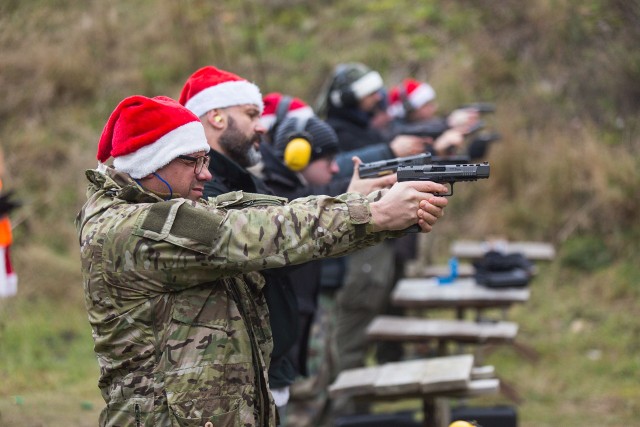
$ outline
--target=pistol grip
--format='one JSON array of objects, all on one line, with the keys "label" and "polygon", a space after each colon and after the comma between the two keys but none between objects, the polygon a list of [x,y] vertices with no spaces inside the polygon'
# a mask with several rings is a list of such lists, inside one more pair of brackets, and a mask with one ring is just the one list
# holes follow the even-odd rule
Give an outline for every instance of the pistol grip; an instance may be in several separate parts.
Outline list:
[{"label": "pistol grip", "polygon": [[422,231],[418,224],[415,224],[403,230],[406,233],[419,233]]}]

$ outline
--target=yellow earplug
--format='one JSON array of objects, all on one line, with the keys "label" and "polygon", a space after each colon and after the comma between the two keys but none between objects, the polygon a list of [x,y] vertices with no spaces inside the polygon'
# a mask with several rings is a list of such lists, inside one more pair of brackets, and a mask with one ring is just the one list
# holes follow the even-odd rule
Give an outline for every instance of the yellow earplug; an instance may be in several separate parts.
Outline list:
[{"label": "yellow earplug", "polygon": [[307,139],[301,137],[297,137],[289,141],[284,151],[284,162],[292,171],[299,171],[305,168],[310,161],[312,149],[311,145]]},{"label": "yellow earplug", "polygon": [[476,425],[476,424],[465,421],[460,420],[456,421],[455,421],[448,426],[450,427],[475,427]]}]

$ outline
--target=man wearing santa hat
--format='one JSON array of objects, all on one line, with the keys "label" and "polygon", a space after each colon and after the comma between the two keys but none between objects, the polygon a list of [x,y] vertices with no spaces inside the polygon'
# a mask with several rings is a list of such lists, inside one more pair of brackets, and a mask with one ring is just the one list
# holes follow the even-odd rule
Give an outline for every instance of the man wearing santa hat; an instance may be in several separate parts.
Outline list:
[{"label": "man wearing santa hat", "polygon": [[430,129],[434,134],[439,134],[430,147],[432,154],[439,156],[447,156],[459,150],[464,141],[464,137],[479,121],[479,112],[473,108],[462,108],[455,110],[447,116],[437,116],[438,108],[436,93],[432,86],[426,82],[407,77],[400,83],[389,90],[389,105],[386,112],[394,119],[390,125],[390,134],[401,134],[409,129],[414,125],[419,123],[423,129]]},{"label": "man wearing santa hat", "polygon": [[[427,233],[442,214],[448,200],[432,195],[447,190],[444,186],[428,182],[398,183],[375,202],[354,193],[334,197],[311,197],[286,203],[280,198],[237,192],[209,200],[201,199],[205,183],[212,178],[207,166],[209,146],[199,118],[170,98],[133,96],[122,101],[111,114],[103,130],[98,147],[99,168],[87,171],[88,199],[76,219],[80,248],[85,299],[100,367],[99,386],[106,404],[100,416],[100,425],[194,425],[275,426],[276,415],[265,377],[271,348],[271,334],[262,289],[264,281],[257,271],[345,253],[403,233],[397,231],[416,223]],[[113,157],[112,167],[105,165]]]},{"label": "man wearing santa hat", "polygon": [[[313,116],[312,110],[301,100],[275,93],[262,98],[258,86],[235,74],[212,66],[205,66],[194,72],[187,80],[181,92],[180,102],[200,118],[209,145],[211,162],[209,169],[214,178],[205,185],[204,196],[213,197],[229,192],[241,190],[249,193],[273,194],[272,190],[255,174],[255,168],[250,169],[261,156],[273,157],[271,144],[260,144],[260,156],[256,155],[256,146],[266,134],[268,126],[275,130],[277,123],[285,117],[307,120]],[[298,333],[297,298],[294,293],[310,283],[292,283],[290,268],[262,271],[266,284],[264,292],[270,313],[274,346],[268,373],[269,385],[279,412],[284,414],[289,397],[289,386],[299,374],[287,354],[297,341]],[[357,180],[358,184],[351,186],[352,190],[367,194],[390,184],[382,179],[372,180]],[[346,178],[340,194],[346,190],[350,178]],[[260,116],[260,112],[267,112],[267,117]]]},{"label": "man wearing santa hat", "polygon": [[[254,84],[235,74],[212,66],[206,66],[197,70],[187,79],[180,96],[180,103],[199,116],[211,149],[208,155],[213,159],[209,169],[214,177],[205,187],[205,197],[213,197],[233,191],[240,191],[273,195],[272,191],[255,172],[263,164],[255,165],[263,155],[269,155],[269,144],[260,144],[258,153],[255,146],[263,138],[267,136],[267,129],[274,126],[280,97],[271,96],[263,102],[259,88]],[[264,295],[268,309],[273,344],[268,371],[268,384],[282,423],[285,416],[289,393],[289,386],[298,374],[287,355],[295,343],[298,332],[298,321],[296,300],[288,268],[272,269],[261,272],[265,280]],[[266,120],[260,115],[266,108],[269,114]],[[287,115],[282,110],[279,115]]]}]

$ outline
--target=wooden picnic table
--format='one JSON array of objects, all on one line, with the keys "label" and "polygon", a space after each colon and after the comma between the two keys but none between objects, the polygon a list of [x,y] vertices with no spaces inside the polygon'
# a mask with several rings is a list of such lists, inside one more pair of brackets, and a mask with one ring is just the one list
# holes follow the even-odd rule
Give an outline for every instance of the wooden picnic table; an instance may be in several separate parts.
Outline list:
[{"label": "wooden picnic table", "polygon": [[[447,264],[438,264],[436,265],[430,265],[423,268],[417,271],[418,277],[445,277],[450,275],[450,266]],[[459,277],[471,277],[475,275],[475,269],[473,265],[469,263],[459,263],[457,273]]]},{"label": "wooden picnic table", "polygon": [[521,253],[528,259],[534,261],[538,260],[543,261],[551,261],[555,256],[555,250],[552,244],[543,242],[518,241],[512,242],[504,240],[470,241],[472,240],[460,240],[452,243],[450,250],[451,255],[463,259],[477,259],[483,257],[488,251],[493,250],[506,254]]},{"label": "wooden picnic table", "polygon": [[478,284],[474,278],[459,278],[448,284],[439,284],[437,278],[406,278],[398,281],[391,295],[391,300],[394,305],[399,307],[425,309],[446,308],[456,309],[458,319],[464,319],[465,309],[475,309],[479,311],[485,308],[507,308],[516,303],[525,303],[530,297],[530,290],[526,288],[504,288],[498,289],[486,287]]},{"label": "wooden picnic table", "polygon": [[500,381],[493,377],[494,372],[492,367],[474,368],[474,359],[472,355],[461,355],[387,363],[382,365],[343,370],[329,387],[329,393],[332,398],[346,396],[371,400],[391,400],[415,398],[423,399],[424,427],[439,427],[447,423],[448,407],[443,400],[451,397],[466,398],[492,393],[499,391]]},{"label": "wooden picnic table", "polygon": [[369,340],[375,340],[409,342],[417,342],[436,341],[438,346],[438,356],[447,356],[447,343],[452,342],[483,345],[494,344],[509,344],[514,342],[518,331],[518,325],[513,322],[500,321],[496,322],[478,322],[461,320],[441,319],[429,319],[417,317],[380,315],[374,318],[366,329],[366,335]]}]

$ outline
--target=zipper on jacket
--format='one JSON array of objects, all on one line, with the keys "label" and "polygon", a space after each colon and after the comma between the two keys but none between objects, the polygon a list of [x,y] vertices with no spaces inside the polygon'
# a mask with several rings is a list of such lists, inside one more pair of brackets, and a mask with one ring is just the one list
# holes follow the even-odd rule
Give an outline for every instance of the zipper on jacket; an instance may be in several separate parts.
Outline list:
[{"label": "zipper on jacket", "polygon": [[[244,304],[242,304],[242,298],[232,279],[225,281],[233,299],[247,327],[247,331],[251,340],[252,357],[254,368],[254,373],[257,385],[257,396],[259,399],[260,410],[258,412],[259,416],[258,425],[266,426],[268,423],[270,408],[268,393],[268,386],[265,381],[263,374],[262,364],[260,362],[260,351],[255,334],[254,327],[246,311]],[[266,411],[266,420],[265,418]]]}]

